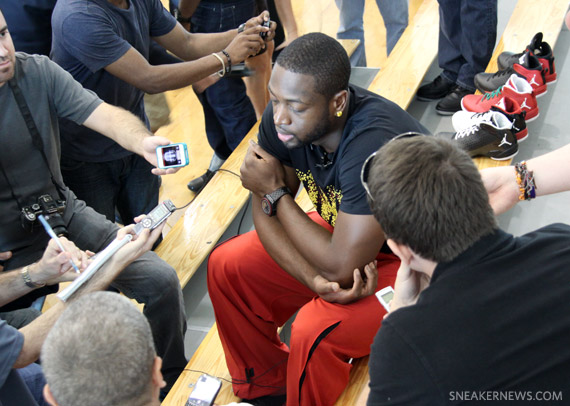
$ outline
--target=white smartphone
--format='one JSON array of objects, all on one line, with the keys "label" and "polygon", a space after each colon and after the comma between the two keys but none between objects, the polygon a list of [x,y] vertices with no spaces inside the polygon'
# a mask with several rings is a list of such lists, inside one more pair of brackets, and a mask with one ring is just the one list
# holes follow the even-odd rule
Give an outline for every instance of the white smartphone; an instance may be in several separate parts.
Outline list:
[{"label": "white smartphone", "polygon": [[394,289],[390,286],[388,286],[384,288],[375,293],[378,299],[387,312],[390,312],[390,303],[392,300],[394,296]]},{"label": "white smartphone", "polygon": [[156,148],[156,152],[158,164],[158,168],[166,169],[186,166],[189,162],[187,145],[184,143],[175,143],[164,146],[160,146]]},{"label": "white smartphone", "polygon": [[221,381],[214,377],[203,373],[198,379],[186,403],[186,406],[211,406],[216,398],[221,387]]}]

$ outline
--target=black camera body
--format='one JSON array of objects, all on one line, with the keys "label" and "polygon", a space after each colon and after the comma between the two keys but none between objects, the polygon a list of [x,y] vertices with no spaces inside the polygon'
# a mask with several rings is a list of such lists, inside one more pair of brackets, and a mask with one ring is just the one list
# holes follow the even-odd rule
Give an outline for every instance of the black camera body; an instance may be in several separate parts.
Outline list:
[{"label": "black camera body", "polygon": [[54,231],[56,235],[68,237],[68,232],[65,223],[61,215],[62,215],[66,207],[66,202],[63,200],[55,200],[49,193],[41,196],[37,199],[37,203],[22,208],[21,213],[21,220],[23,228],[32,233],[35,225],[39,222],[37,218],[39,214],[43,215],[48,223]]},{"label": "black camera body", "polygon": [[[262,26],[265,27],[270,28],[271,24],[271,22],[270,20],[262,22]],[[264,31],[259,33],[260,37],[264,39],[267,37],[267,33],[269,32]]]}]

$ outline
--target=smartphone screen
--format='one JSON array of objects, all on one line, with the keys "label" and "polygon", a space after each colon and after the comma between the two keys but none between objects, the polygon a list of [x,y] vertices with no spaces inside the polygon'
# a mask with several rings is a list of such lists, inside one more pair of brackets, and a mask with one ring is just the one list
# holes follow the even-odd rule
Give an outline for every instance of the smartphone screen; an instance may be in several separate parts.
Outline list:
[{"label": "smartphone screen", "polygon": [[381,296],[385,303],[390,303],[392,300],[394,296],[394,292],[392,291],[390,291],[385,293]]},{"label": "smartphone screen", "polygon": [[187,401],[186,406],[208,406],[212,405],[220,389],[221,385],[221,381],[214,377],[204,374],[199,377],[194,388]]},{"label": "smartphone screen", "polygon": [[188,164],[188,156],[186,144],[182,143],[177,144],[173,144],[165,146],[159,147],[156,149],[158,162],[158,166],[161,168],[166,168],[179,167],[184,166]]}]

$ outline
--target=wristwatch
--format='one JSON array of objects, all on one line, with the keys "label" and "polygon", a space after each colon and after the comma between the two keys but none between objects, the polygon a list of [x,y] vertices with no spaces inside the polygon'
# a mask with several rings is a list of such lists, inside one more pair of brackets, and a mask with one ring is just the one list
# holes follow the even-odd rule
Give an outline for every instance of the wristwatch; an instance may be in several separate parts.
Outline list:
[{"label": "wristwatch", "polygon": [[292,194],[291,190],[287,187],[282,187],[277,189],[271,193],[264,196],[261,201],[262,210],[269,216],[274,216],[276,213],[277,204],[280,198],[287,194],[291,195]]},{"label": "wristwatch", "polygon": [[179,22],[183,24],[190,23],[191,17],[186,18],[182,16],[179,9],[178,8],[174,8],[173,12],[175,19]]},{"label": "wristwatch", "polygon": [[47,284],[45,283],[41,283],[33,282],[29,273],[29,265],[23,268],[20,272],[21,275],[24,282],[28,287],[33,288],[38,288],[43,287]]}]

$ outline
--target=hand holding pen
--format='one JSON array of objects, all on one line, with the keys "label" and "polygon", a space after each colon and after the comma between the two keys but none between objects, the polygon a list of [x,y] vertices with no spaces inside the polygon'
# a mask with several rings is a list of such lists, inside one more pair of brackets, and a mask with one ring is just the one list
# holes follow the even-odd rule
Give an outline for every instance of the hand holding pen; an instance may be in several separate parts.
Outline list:
[{"label": "hand holding pen", "polygon": [[61,251],[64,257],[68,257],[69,258],[68,262],[75,271],[76,273],[80,273],[80,269],[72,259],[72,253],[68,252],[64,246],[63,241],[77,254],[77,258],[81,260],[82,268],[85,268],[87,259],[87,254],[79,250],[74,244],[63,237],[59,239],[43,215],[39,215],[38,218],[41,223],[52,240],[57,246]]}]

